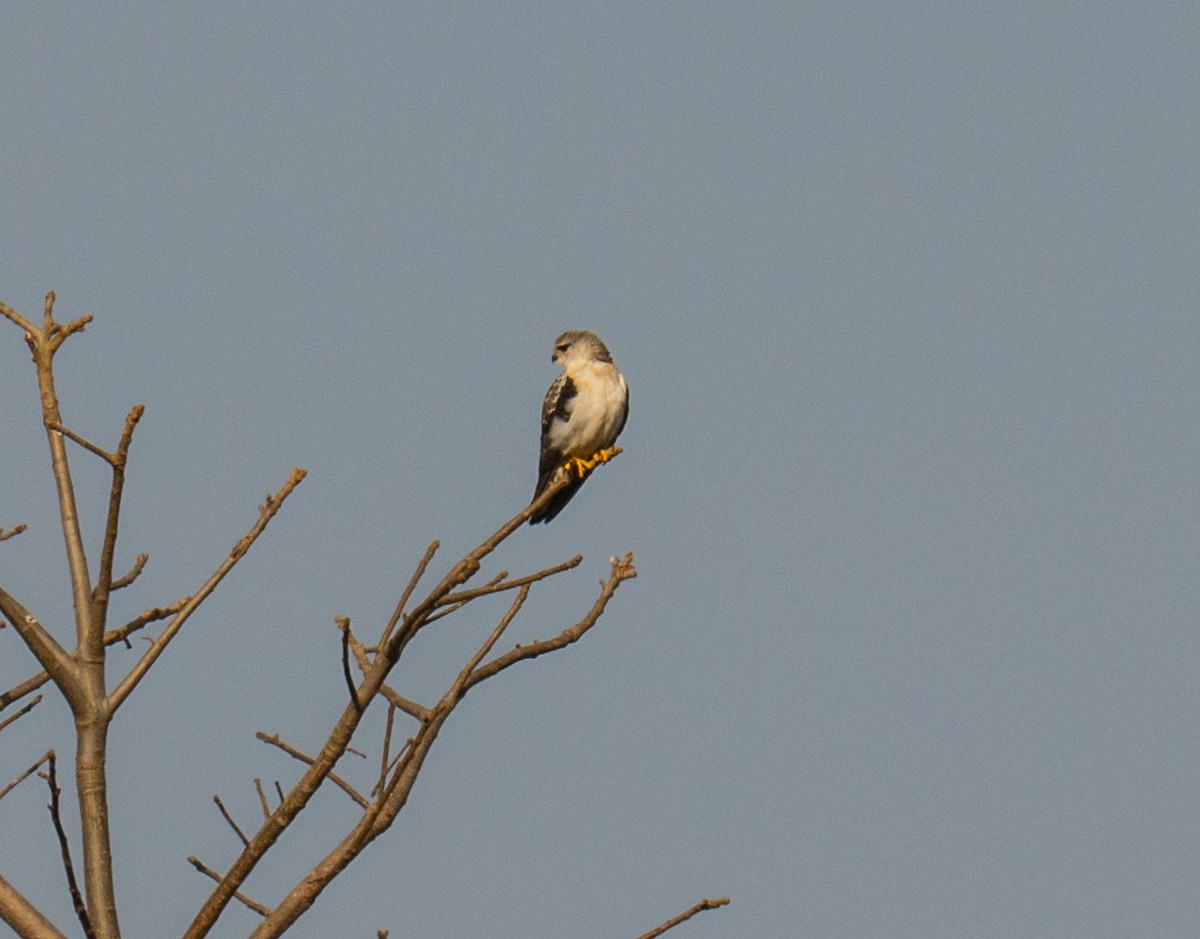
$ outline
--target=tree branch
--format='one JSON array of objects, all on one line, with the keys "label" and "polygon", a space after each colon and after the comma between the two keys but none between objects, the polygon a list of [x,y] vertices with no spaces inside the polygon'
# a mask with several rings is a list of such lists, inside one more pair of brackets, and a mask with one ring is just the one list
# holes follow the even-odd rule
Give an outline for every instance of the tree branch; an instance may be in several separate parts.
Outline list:
[{"label": "tree branch", "polygon": [[22,533],[27,530],[27,524],[21,523],[14,527],[13,529],[7,530],[0,528],[0,542],[5,541]]},{"label": "tree branch", "polygon": [[56,928],[50,921],[4,878],[0,876],[0,920],[12,928],[20,939],[66,939],[66,935]]},{"label": "tree branch", "polygon": [[[257,731],[256,736],[260,741],[276,747],[295,759],[311,767],[316,760],[288,744],[277,735],[268,735],[261,731]],[[369,803],[354,787],[336,773],[331,772],[327,774],[327,778],[341,789],[362,808],[367,808]]]},{"label": "tree branch", "polygon": [[187,600],[161,634],[154,640],[138,662],[109,696],[108,703],[111,712],[115,712],[144,677],[148,671],[190,616],[211,593],[226,575],[242,558],[278,511],[283,502],[306,476],[305,469],[296,468],[282,487],[274,496],[268,496],[265,505],[260,507],[259,518],[236,544],[226,558],[198,591]]},{"label": "tree branch", "polygon": [[36,698],[9,717],[0,722],[0,731],[2,731],[8,726],[28,713],[44,700],[42,695],[38,695]]},{"label": "tree branch", "polygon": [[48,429],[60,433],[83,448],[111,464],[114,460],[114,456],[95,444],[60,423],[56,422],[46,425]]},{"label": "tree branch", "polygon": [[[311,799],[348,747],[370,703],[377,695],[407,645],[437,608],[439,601],[478,572],[482,560],[571,482],[566,473],[558,475],[540,496],[497,530],[450,569],[421,603],[405,615],[403,603],[398,603],[384,631],[369,672],[356,691],[362,710],[348,702],[312,763],[268,819],[263,823],[198,912],[184,934],[184,939],[200,939],[209,933],[235,892]],[[413,778],[444,719],[434,714],[421,728],[419,735],[423,743],[410,746],[396,772],[403,773],[407,765],[413,767]],[[402,598],[406,602],[437,547],[436,541],[426,552]],[[261,927],[254,935],[266,936],[279,934]]]},{"label": "tree branch", "polygon": [[643,935],[638,939],[654,939],[675,926],[689,919],[698,913],[707,910],[716,909],[731,903],[730,897],[715,899],[703,899],[692,907],[675,917],[666,921]]},{"label": "tree branch", "polygon": [[[118,642],[125,642],[128,647],[128,636],[151,622],[163,619],[179,611],[191,598],[185,597],[166,607],[156,607],[145,611],[123,626],[105,633],[104,642],[105,646],[110,646]],[[0,695],[0,712],[16,701],[40,687],[50,680],[49,674],[44,671],[34,675]]]},{"label": "tree branch", "polygon": [[567,561],[515,580],[500,580],[481,587],[449,594],[441,599],[437,605],[441,607],[453,604],[460,605],[479,597],[520,587],[577,567],[584,559],[580,553]]},{"label": "tree branch", "polygon": [[341,633],[341,653],[343,676],[349,692],[350,701],[361,711],[362,705],[358,697],[356,685],[351,672],[350,661],[350,645],[353,637],[351,631],[349,617],[336,617],[335,622]]},{"label": "tree branch", "polygon": [[543,654],[562,648],[577,641],[592,627],[602,614],[607,604],[623,581],[638,576],[633,564],[633,554],[628,552],[623,559],[612,558],[610,562],[612,571],[608,580],[601,582],[602,592],[584,618],[555,637],[525,645],[520,645],[484,665],[473,670],[464,683],[463,693],[475,685],[490,678],[519,661],[535,658]]},{"label": "tree branch", "polygon": [[[106,625],[108,604],[113,585],[113,564],[120,519],[120,511],[125,481],[125,469],[134,430],[145,410],[144,405],[138,403],[129,412],[115,452],[109,459],[112,469],[112,476],[108,508],[100,558],[98,577],[93,594],[93,615],[101,630]],[[98,635],[96,653],[101,655],[103,646],[102,637]],[[136,577],[141,567],[136,565],[131,577]]]},{"label": "tree branch", "polygon": [[[233,897],[249,909],[263,917],[267,916],[271,912],[269,908],[248,898],[239,892]],[[196,856],[188,856],[187,861],[198,871],[219,883],[222,879],[220,874],[206,866]]]},{"label": "tree branch", "polygon": [[38,661],[60,689],[72,708],[82,705],[82,690],[79,683],[76,664],[71,657],[39,622],[12,596],[0,587],[0,611],[9,621]]},{"label": "tree branch", "polygon": [[111,591],[115,591],[130,586],[140,575],[150,556],[145,553],[141,553],[137,557],[133,566],[126,574],[112,581],[111,586]]},{"label": "tree branch", "polygon": [[2,799],[25,780],[36,773],[42,765],[52,758],[54,754],[54,750],[49,750],[31,766],[14,779],[0,791],[0,799]]},{"label": "tree branch", "polygon": [[50,791],[51,801],[48,806],[60,848],[60,852],[69,891],[76,916],[87,939],[95,939],[95,934],[76,877],[71,857],[68,839],[61,820],[60,805],[61,790],[58,786],[56,776],[56,757],[52,750],[49,754],[48,773],[41,774],[46,781]]},{"label": "tree branch", "polygon": [[226,821],[235,833],[244,846],[248,844],[248,839],[245,834],[233,818],[218,795],[214,795],[213,800]]}]

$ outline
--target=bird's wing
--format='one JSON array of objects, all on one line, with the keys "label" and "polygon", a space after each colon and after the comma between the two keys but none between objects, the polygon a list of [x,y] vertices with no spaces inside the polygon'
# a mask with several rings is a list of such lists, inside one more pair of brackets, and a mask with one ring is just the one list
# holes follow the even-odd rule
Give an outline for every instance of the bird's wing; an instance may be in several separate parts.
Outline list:
[{"label": "bird's wing", "polygon": [[539,472],[538,493],[548,481],[549,476],[561,461],[561,456],[550,443],[550,432],[552,423],[556,418],[567,420],[570,402],[577,395],[577,388],[573,380],[564,372],[553,383],[548,391],[543,404],[541,426],[541,450],[539,464]]}]

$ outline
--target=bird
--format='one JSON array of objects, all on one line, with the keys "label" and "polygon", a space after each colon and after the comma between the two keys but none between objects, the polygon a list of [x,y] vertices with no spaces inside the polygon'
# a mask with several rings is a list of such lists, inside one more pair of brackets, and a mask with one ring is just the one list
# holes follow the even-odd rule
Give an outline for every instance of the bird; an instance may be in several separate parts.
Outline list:
[{"label": "bird", "polygon": [[555,340],[552,360],[565,370],[551,385],[543,404],[541,422],[541,444],[537,483],[533,502],[541,495],[562,466],[571,474],[571,481],[542,509],[529,518],[530,524],[547,523],[557,516],[583,484],[588,474],[596,465],[612,458],[612,449],[626,422],[629,404],[629,393],[626,381],[615,365],[608,349],[597,335],[587,330],[567,330]]}]

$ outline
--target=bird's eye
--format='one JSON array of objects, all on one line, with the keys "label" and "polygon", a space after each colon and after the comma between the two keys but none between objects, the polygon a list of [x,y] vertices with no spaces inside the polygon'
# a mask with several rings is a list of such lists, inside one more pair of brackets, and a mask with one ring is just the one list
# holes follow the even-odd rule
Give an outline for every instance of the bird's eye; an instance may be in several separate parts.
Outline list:
[{"label": "bird's eye", "polygon": [[565,343],[561,343],[555,347],[556,352],[564,352],[569,348],[569,344]]}]

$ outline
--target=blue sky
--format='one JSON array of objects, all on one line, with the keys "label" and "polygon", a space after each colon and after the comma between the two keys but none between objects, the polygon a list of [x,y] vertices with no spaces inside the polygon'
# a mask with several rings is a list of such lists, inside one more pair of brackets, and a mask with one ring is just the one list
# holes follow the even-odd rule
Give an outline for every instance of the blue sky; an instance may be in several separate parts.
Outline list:
[{"label": "blue sky", "polygon": [[[623,457],[599,471],[553,525],[517,533],[490,569],[532,570],[583,552],[582,568],[537,592],[512,638],[547,636],[578,618],[615,553],[633,550],[639,570],[584,642],[476,689],[453,717],[399,822],[302,919],[296,935],[633,937],[703,896],[732,895],[734,904],[679,928],[679,936],[1182,936],[1194,933],[1200,835],[1197,433],[1200,15],[1191,4],[446,4],[211,4],[191,8],[135,3],[10,5],[0,17],[0,299],[31,316],[54,288],[61,315],[97,317],[59,356],[60,395],[71,427],[111,446],[130,404],[148,405],[134,447],[119,558],[152,557],[114,618],[192,592],[296,464],[310,477],[121,713],[111,759],[118,897],[128,936],[177,934],[206,891],[187,854],[221,867],[236,848],[210,797],[252,818],[254,778],[291,780],[295,768],[252,739],[258,728],[315,747],[342,704],[335,614],[376,632],[426,543],[439,537],[448,562],[525,505],[535,482],[538,413],[559,331],[587,327],[605,338],[633,391]],[[0,329],[0,525],[31,530],[0,548],[0,581],[66,637],[70,607],[32,375],[18,331]],[[70,919],[40,790],[27,786],[0,802],[0,870],[66,927]],[[270,902],[332,844],[346,810],[332,795],[246,891]],[[414,648],[400,688],[433,694],[492,615],[484,609]],[[64,708],[47,703],[0,739],[4,778],[71,738]],[[79,453],[75,470],[96,544],[107,482]],[[9,630],[0,633],[0,685],[23,679],[31,662]],[[223,936],[247,933],[254,917],[232,909]]]}]

